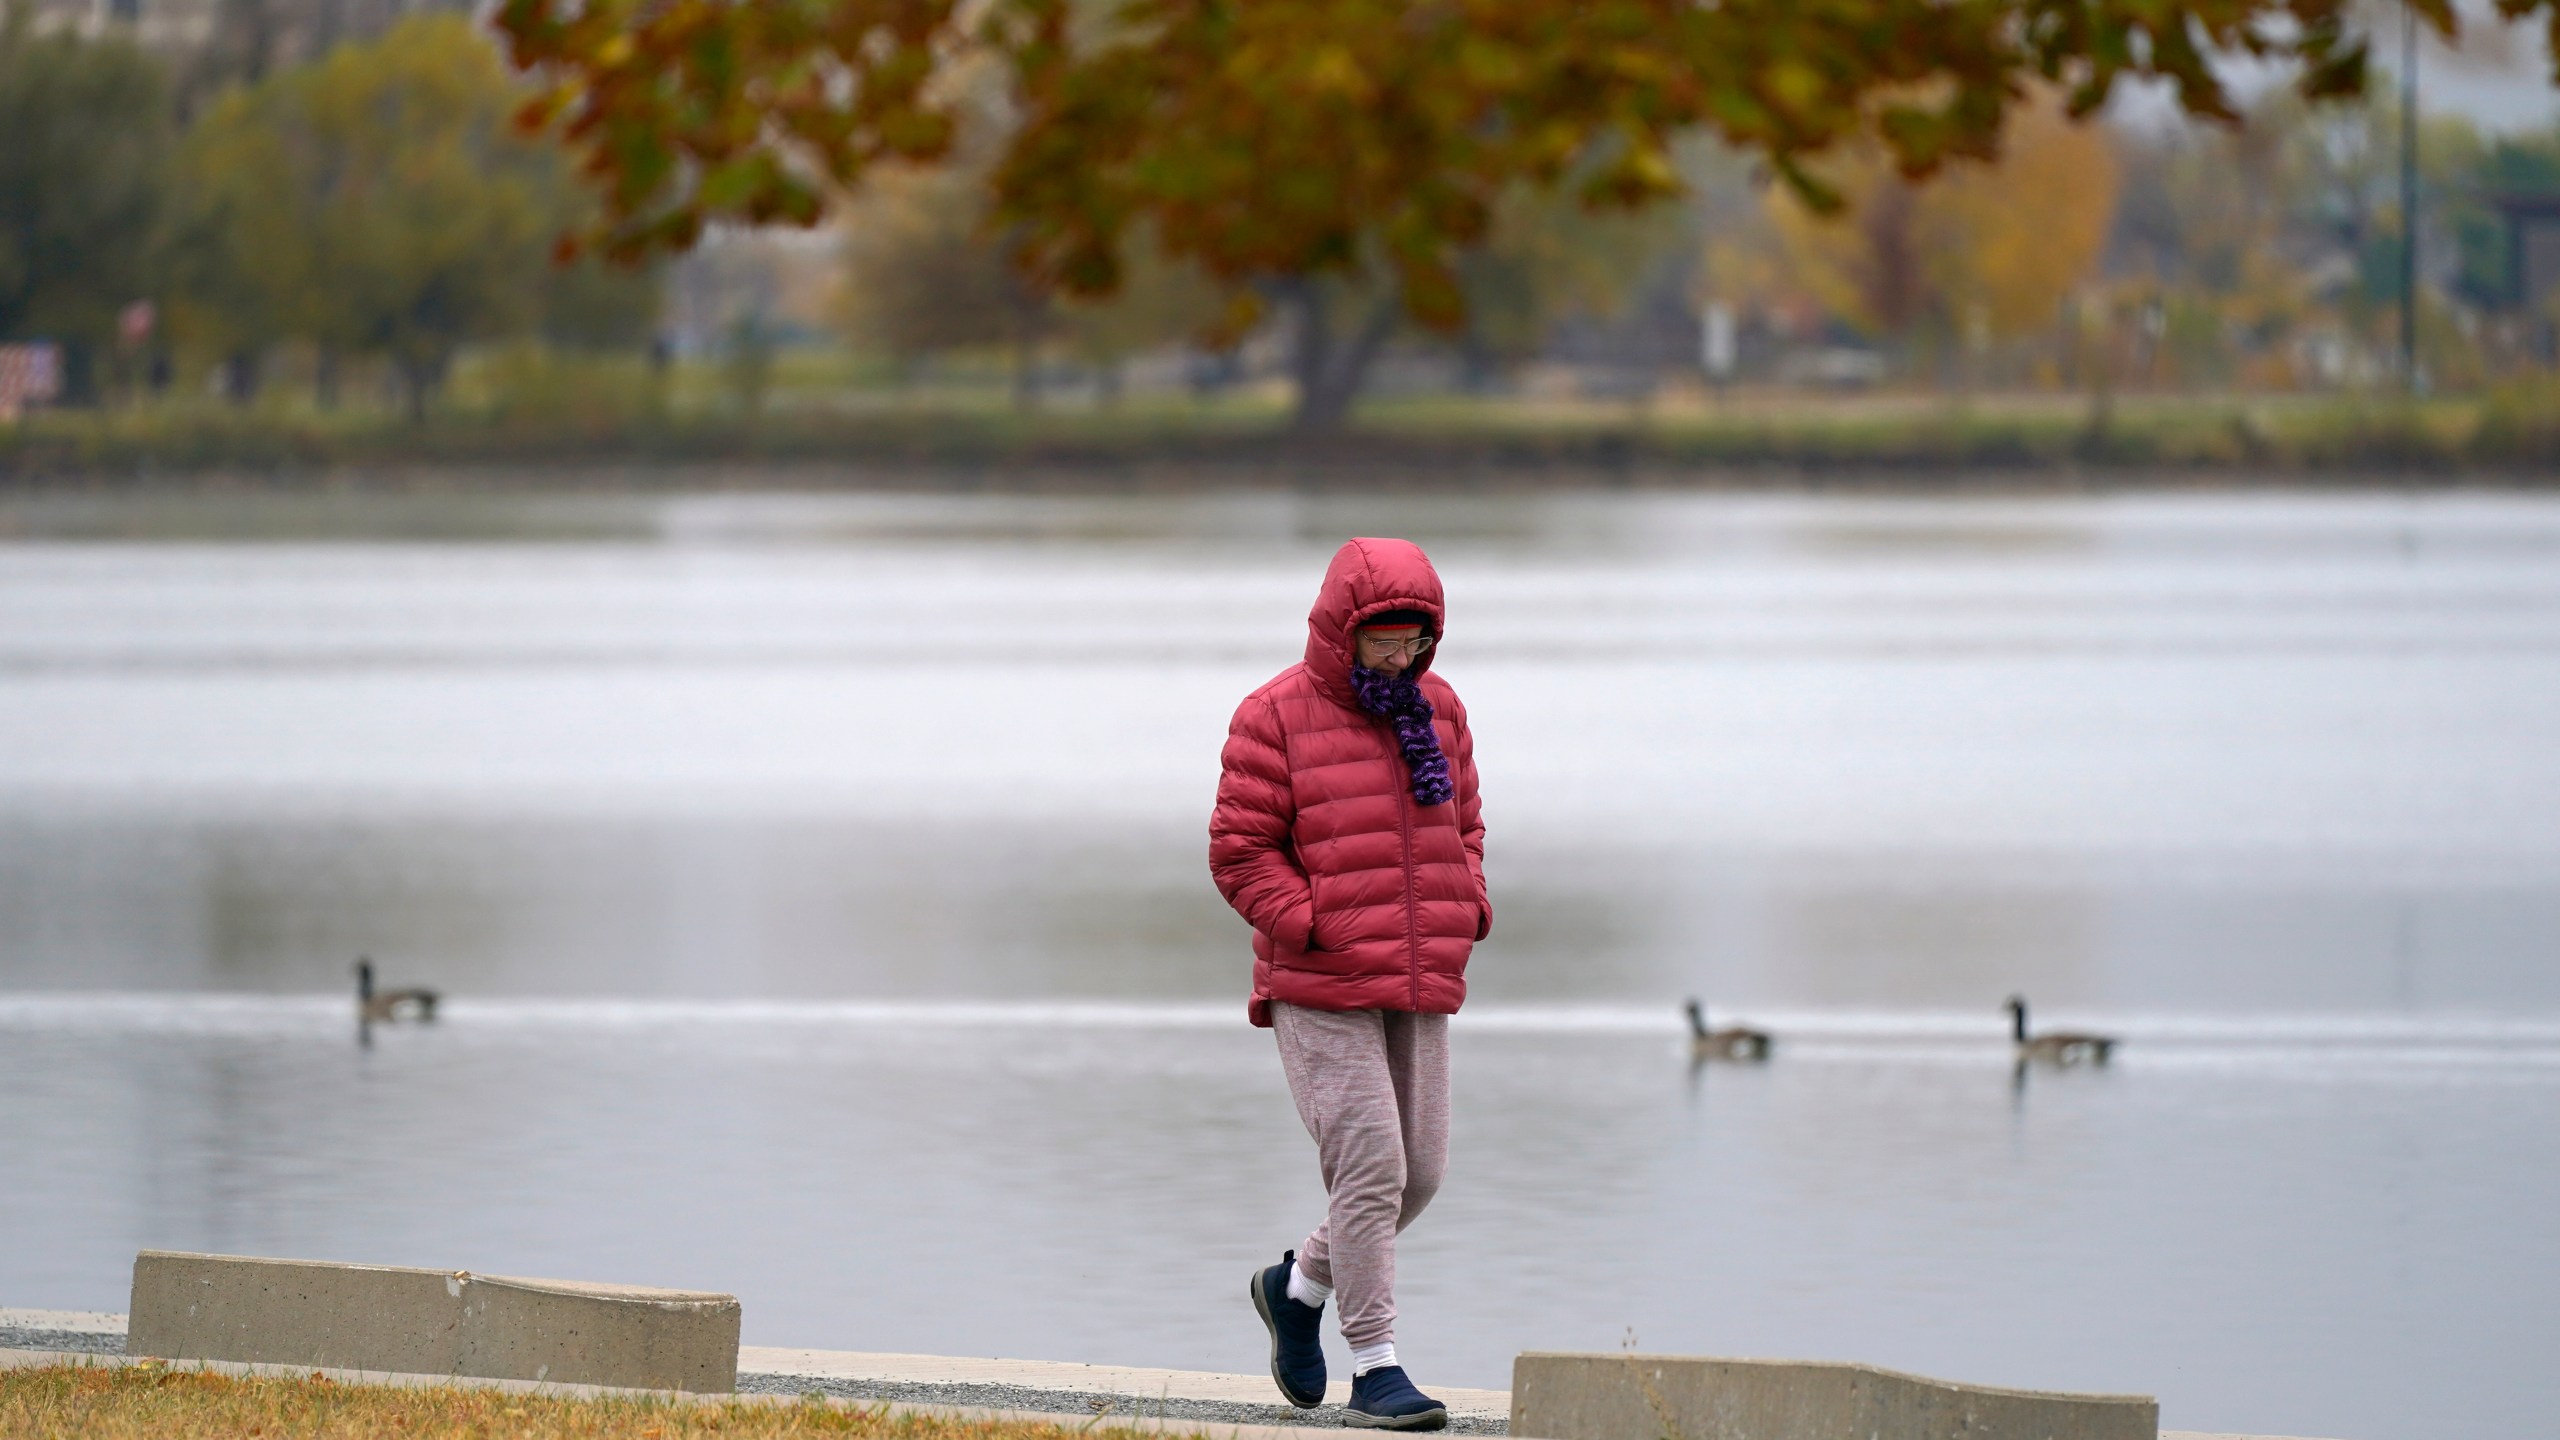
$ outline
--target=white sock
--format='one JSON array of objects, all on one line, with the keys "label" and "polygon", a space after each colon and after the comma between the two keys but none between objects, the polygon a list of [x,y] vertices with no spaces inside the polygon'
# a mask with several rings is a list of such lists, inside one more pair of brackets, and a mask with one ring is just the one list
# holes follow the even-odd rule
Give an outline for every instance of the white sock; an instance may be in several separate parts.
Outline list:
[{"label": "white sock", "polygon": [[1362,1347],[1354,1347],[1350,1353],[1354,1377],[1365,1374],[1372,1370],[1398,1364],[1393,1343],[1389,1340]]},{"label": "white sock", "polygon": [[1302,1270],[1293,1261],[1286,1287],[1287,1296],[1301,1304],[1320,1309],[1330,1300],[1333,1290],[1330,1285],[1319,1285],[1308,1279]]}]

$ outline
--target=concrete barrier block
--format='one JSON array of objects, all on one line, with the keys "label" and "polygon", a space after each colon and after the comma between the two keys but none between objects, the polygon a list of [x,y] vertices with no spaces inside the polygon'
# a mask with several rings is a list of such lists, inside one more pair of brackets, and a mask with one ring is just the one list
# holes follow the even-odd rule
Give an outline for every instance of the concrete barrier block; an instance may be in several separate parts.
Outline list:
[{"label": "concrete barrier block", "polygon": [[406,1268],[143,1250],[135,1260],[127,1354],[415,1374],[468,1376],[701,1392],[734,1391],[741,1311],[736,1298],[723,1294]]},{"label": "concrete barrier block", "polygon": [[1591,1354],[1529,1352],[1515,1359],[1509,1433],[1549,1440],[1912,1440],[2158,1440],[2157,1403],[2150,1397],[2039,1392],[1957,1384],[1851,1363],[1750,1360],[1603,1353]]}]

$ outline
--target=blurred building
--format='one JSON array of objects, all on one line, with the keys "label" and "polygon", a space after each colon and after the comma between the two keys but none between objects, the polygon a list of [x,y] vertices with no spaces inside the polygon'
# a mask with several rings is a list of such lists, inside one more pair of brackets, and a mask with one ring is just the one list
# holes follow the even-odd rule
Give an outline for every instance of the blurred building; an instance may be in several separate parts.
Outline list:
[{"label": "blurred building", "polygon": [[662,337],[677,356],[718,355],[740,335],[752,333],[769,342],[787,345],[832,341],[830,306],[842,272],[841,234],[833,228],[752,230],[731,225],[708,228],[699,244],[669,266]]},{"label": "blurred building", "polygon": [[38,29],[72,29],[91,37],[122,33],[195,75],[255,78],[276,67],[316,57],[342,41],[374,38],[407,14],[433,10],[476,11],[474,0],[31,0]]},{"label": "blurred building", "polygon": [[146,48],[163,53],[186,53],[200,49],[210,41],[223,0],[33,0],[33,20],[39,30],[70,29],[93,38],[119,31],[128,33]]},{"label": "blurred building", "polygon": [[2514,301],[2530,327],[2531,344],[2545,364],[2560,360],[2560,195],[2502,196],[2496,203],[2508,227],[2509,253],[2513,258]]}]

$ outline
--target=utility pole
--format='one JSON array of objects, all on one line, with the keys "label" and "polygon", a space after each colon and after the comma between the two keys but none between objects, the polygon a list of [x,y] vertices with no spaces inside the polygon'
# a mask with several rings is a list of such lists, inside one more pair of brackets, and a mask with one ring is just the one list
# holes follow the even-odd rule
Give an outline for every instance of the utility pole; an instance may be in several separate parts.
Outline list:
[{"label": "utility pole", "polygon": [[2402,74],[2400,208],[2403,232],[2399,281],[2400,359],[2402,386],[2411,396],[2423,388],[2417,360],[2418,253],[2419,239],[2417,145],[2418,105],[2418,15],[2413,0],[2403,0],[2404,37]]}]

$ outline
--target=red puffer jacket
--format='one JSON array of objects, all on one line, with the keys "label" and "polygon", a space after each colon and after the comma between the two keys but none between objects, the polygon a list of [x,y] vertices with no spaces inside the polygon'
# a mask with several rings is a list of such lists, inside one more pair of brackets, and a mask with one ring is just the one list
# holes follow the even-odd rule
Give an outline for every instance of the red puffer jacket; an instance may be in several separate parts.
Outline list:
[{"label": "red puffer jacket", "polygon": [[1400,539],[1353,539],[1336,553],[1310,615],[1306,658],[1247,696],[1231,722],[1210,833],[1210,867],[1219,890],[1256,931],[1252,1024],[1268,1027],[1272,1000],[1327,1010],[1372,1009],[1454,1014],[1465,997],[1464,971],[1473,944],[1490,932],[1491,912],[1482,870],[1483,829],[1467,714],[1451,686],[1427,669],[1440,653],[1436,646],[1411,667],[1434,710],[1433,723],[1456,785],[1452,802],[1420,805],[1389,720],[1361,709],[1350,684],[1355,626],[1367,616],[1394,609],[1425,612],[1435,636],[1446,632],[1441,582],[1421,548]]}]

